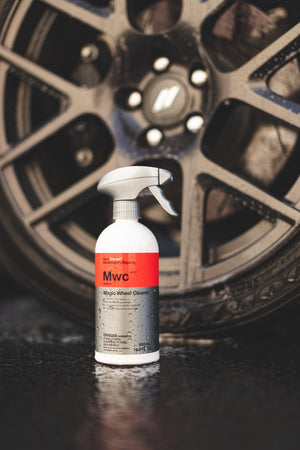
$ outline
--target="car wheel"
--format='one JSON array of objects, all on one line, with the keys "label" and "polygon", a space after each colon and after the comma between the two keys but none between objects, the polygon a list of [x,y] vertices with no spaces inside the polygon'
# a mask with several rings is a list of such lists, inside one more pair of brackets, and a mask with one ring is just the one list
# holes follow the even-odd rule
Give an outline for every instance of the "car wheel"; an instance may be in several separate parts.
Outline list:
[{"label": "car wheel", "polygon": [[166,191],[180,214],[180,219],[169,218],[150,198],[142,201],[144,222],[156,235],[160,245],[160,329],[165,332],[207,335],[234,328],[264,315],[293,299],[299,290],[300,274],[299,228],[300,218],[299,138],[300,118],[300,84],[299,67],[300,37],[299,10],[293,1],[264,0],[244,1],[209,0],[110,1],[106,0],[2,0],[0,8],[0,224],[2,261],[11,273],[51,306],[89,324],[93,323],[94,297],[94,247],[97,236],[111,219],[111,199],[96,194],[96,184],[103,174],[114,168],[126,165],[153,165],[173,171],[174,183]]}]

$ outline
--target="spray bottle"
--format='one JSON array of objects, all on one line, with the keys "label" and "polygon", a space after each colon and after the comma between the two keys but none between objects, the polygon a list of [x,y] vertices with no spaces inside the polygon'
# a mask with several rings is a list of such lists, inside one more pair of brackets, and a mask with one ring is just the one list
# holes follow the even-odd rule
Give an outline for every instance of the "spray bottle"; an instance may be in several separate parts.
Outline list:
[{"label": "spray bottle", "polygon": [[166,170],[152,167],[140,166],[132,166],[116,169],[103,176],[98,185],[98,191],[109,195],[113,197],[113,215],[114,223],[107,227],[100,235],[96,243],[95,258],[96,316],[96,339],[95,358],[98,362],[115,365],[132,365],[149,363],[159,360],[159,313],[158,302],[159,250],[157,240],[151,231],[138,221],[140,217],[137,199],[139,195],[153,195],[166,212],[172,215],[177,215],[171,204],[164,195],[160,187],[172,181],[172,173]]}]

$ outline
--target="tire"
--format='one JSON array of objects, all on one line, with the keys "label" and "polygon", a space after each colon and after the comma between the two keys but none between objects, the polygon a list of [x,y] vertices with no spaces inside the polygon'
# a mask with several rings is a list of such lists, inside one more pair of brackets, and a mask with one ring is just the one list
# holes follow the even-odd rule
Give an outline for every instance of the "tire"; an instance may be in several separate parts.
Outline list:
[{"label": "tire", "polygon": [[216,0],[198,1],[119,1],[90,0],[78,6],[78,2],[54,0],[2,0],[0,7],[0,93],[2,113],[0,117],[0,253],[2,262],[12,275],[51,307],[89,325],[94,324],[93,249],[97,235],[110,222],[111,204],[110,198],[96,195],[96,184],[103,174],[115,167],[134,164],[147,164],[170,169],[174,175],[174,183],[167,193],[180,213],[180,219],[167,218],[150,199],[144,199],[142,206],[144,221],[157,236],[161,250],[161,283],[160,318],[162,333],[214,335],[225,331],[230,334],[237,327],[258,319],[292,300],[299,293],[300,273],[299,227],[300,221],[299,150],[300,105],[299,61],[300,45],[299,12],[293,1],[257,0],[251,3]]}]

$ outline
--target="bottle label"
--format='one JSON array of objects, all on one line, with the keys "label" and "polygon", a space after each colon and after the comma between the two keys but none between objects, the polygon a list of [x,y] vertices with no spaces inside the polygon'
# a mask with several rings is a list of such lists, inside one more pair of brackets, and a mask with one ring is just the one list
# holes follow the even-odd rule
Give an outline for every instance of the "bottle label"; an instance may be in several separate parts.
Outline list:
[{"label": "bottle label", "polygon": [[96,351],[101,353],[118,354],[139,354],[155,352],[159,349],[158,339],[159,335],[158,280],[158,253],[96,253],[95,258],[96,313]]}]

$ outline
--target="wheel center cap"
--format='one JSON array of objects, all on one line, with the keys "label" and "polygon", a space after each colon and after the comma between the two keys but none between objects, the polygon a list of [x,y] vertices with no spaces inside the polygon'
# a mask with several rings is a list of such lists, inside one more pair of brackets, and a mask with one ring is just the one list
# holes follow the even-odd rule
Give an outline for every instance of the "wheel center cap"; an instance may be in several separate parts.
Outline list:
[{"label": "wheel center cap", "polygon": [[188,103],[188,91],[185,85],[177,78],[168,74],[156,78],[149,83],[145,90],[143,105],[144,113],[150,122],[159,125],[173,125],[180,121],[183,117],[186,111]]}]

